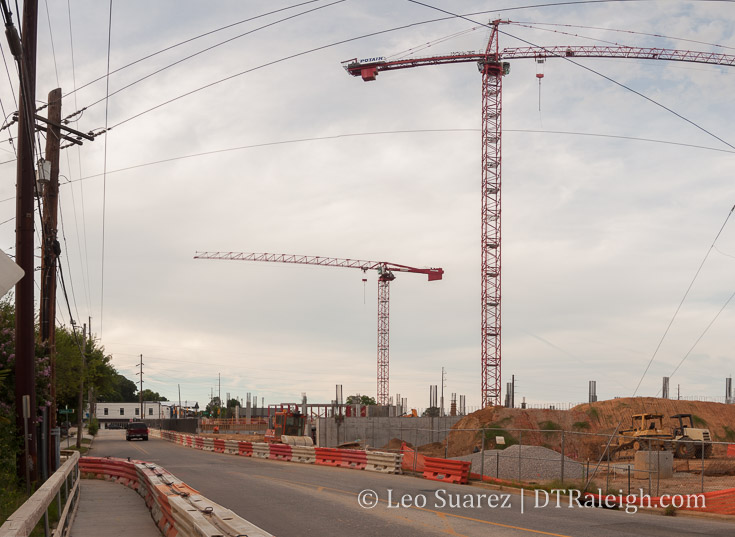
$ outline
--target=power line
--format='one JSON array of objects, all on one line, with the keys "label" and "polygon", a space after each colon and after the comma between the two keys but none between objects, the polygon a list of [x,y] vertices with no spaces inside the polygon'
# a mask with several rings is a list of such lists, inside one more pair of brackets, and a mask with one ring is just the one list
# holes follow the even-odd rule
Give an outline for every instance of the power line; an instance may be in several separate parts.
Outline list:
[{"label": "power line", "polygon": [[735,210],[735,206],[732,207],[711,245],[708,249],[696,272],[685,292],[665,330],[656,347],[632,395],[636,395],[640,386],[655,358],[660,348],[690,291],[715,244],[726,225],[730,217]]},{"label": "power line", "polygon": [[334,2],[283,18],[238,35],[210,46],[158,69],[110,93],[104,98],[102,98],[84,107],[85,110],[90,108],[127,89],[151,77],[197,56],[240,38],[270,27],[294,18],[326,8],[343,2],[347,0],[336,0]]},{"label": "power line", "polygon": [[[198,35],[193,37],[166,47],[155,52],[140,58],[109,72],[109,76],[150,58],[183,45],[204,37],[247,22],[270,15],[312,3],[317,2],[322,0],[309,0],[303,2],[244,19]],[[74,94],[78,91],[90,85],[106,78],[106,76],[101,76],[77,88],[76,85],[72,92],[67,93],[64,97]]]},{"label": "power line", "polygon": [[591,26],[556,23],[535,22],[523,21],[514,21],[514,24],[528,24],[563,27],[587,29],[608,31],[611,32],[623,33],[674,40],[709,46],[720,48],[733,50],[735,47],[732,47],[720,44],[678,37],[669,36],[665,35],[628,30]]},{"label": "power line", "polygon": [[[103,188],[102,211],[102,240],[101,263],[101,284],[100,307],[100,337],[102,333],[102,325],[104,309],[105,244],[106,205],[107,153],[108,155],[108,121],[109,99],[109,80],[110,62],[111,40],[111,26],[112,20],[113,0],[110,0],[109,9],[108,35],[107,58],[107,74],[106,87],[105,110],[104,150],[103,169]],[[142,368],[141,370],[141,388],[142,386]]]},{"label": "power line", "polygon": [[[74,187],[71,188],[72,196],[72,206],[74,217],[75,228],[79,250],[80,265],[82,269],[82,280],[84,289],[88,312],[92,312],[91,295],[91,284],[89,278],[90,271],[89,266],[88,244],[86,230],[86,213],[84,201],[84,187],[82,182],[80,185],[80,198],[82,217],[82,234],[84,241],[84,249],[82,250],[80,239],[80,235],[76,210],[76,201],[74,197]],[[69,28],[69,34],[71,57],[72,78],[74,94],[74,108],[78,109],[76,90],[77,89],[76,82],[74,44],[72,18],[70,4],[70,0],[67,0],[67,8]],[[81,148],[77,145],[77,158],[80,178],[82,174],[82,167]],[[71,174],[71,165],[69,156],[69,152],[65,152],[70,176]]]},{"label": "power line", "polygon": [[707,326],[684,356],[682,358],[676,367],[669,376],[669,378],[673,377],[678,370],[691,353],[701,340],[706,334],[717,319],[727,306],[732,300],[735,296],[735,292],[733,292]]}]

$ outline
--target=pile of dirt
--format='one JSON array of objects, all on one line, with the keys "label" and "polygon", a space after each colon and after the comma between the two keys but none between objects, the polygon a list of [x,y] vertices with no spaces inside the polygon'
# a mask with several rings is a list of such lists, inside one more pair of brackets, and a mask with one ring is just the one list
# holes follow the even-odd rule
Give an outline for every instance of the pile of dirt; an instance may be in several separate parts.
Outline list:
[{"label": "pile of dirt", "polygon": [[[569,410],[531,409],[510,409],[502,407],[489,407],[466,416],[454,425],[447,439],[449,458],[470,454],[481,445],[482,432],[477,429],[487,429],[485,449],[495,448],[495,437],[503,436],[507,444],[521,443],[525,445],[543,446],[561,452],[561,431],[564,430],[565,454],[577,460],[594,459],[602,453],[608,435],[612,433],[620,423],[620,428],[629,428],[632,414],[655,413],[664,415],[664,428],[672,427],[674,422],[668,417],[678,413],[688,413],[693,415],[694,427],[709,428],[714,441],[735,442],[735,406],[718,403],[640,397],[615,399],[580,405]],[[434,444],[427,444],[427,450],[436,451]],[[440,443],[442,451],[445,443]]]}]

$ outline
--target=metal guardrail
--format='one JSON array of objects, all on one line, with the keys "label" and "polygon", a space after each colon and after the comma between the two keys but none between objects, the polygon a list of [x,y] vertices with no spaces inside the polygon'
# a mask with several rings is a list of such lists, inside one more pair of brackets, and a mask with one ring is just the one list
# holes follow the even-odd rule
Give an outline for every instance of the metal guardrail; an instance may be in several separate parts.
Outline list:
[{"label": "metal guardrail", "polygon": [[[0,528],[0,537],[27,537],[33,530],[42,518],[44,518],[44,537],[66,537],[69,533],[74,514],[78,506],[79,500],[79,465],[80,453],[75,451],[61,453],[67,455],[67,459],[57,471],[18,509],[12,514]],[[51,530],[49,520],[49,508],[55,499],[57,503],[59,518],[55,528]],[[62,509],[62,494],[64,499]]]}]

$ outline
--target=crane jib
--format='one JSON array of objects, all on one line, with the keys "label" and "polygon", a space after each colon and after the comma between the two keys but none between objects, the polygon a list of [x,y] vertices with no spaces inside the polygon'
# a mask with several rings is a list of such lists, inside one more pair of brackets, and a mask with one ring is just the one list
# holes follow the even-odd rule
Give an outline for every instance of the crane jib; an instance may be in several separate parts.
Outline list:
[{"label": "crane jib", "polygon": [[[651,60],[676,61],[726,66],[735,66],[735,55],[698,51],[656,48],[601,46],[555,46],[553,47],[540,47],[506,48],[499,52],[496,59],[490,60],[486,54],[474,52],[462,52],[436,56],[387,61],[379,57],[362,60],[353,59],[342,63],[348,73],[354,76],[360,76],[366,81],[374,80],[379,72],[384,71],[443,64],[493,61],[498,62],[503,60],[537,58],[621,58]],[[507,68],[503,65],[505,73],[507,75]]]}]

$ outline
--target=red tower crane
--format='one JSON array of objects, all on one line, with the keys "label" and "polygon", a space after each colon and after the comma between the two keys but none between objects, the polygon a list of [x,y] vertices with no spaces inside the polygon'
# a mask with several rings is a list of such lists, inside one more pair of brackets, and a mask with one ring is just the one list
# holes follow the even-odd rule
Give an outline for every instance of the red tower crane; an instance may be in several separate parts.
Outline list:
[{"label": "red tower crane", "polygon": [[333,267],[356,268],[363,271],[374,270],[378,271],[378,312],[377,365],[377,402],[380,406],[389,404],[389,310],[390,282],[395,279],[394,272],[402,272],[424,274],[428,275],[428,281],[441,280],[444,272],[442,268],[417,268],[384,261],[370,261],[313,256],[284,254],[229,252],[196,252],[194,259],[211,259],[317,265]]},{"label": "red tower crane", "polygon": [[643,48],[619,46],[567,46],[511,48],[499,49],[498,26],[509,21],[494,20],[490,23],[491,34],[484,53],[464,53],[390,61],[379,57],[359,61],[355,59],[342,62],[349,75],[359,76],[365,81],[374,81],[380,72],[425,66],[472,62],[477,64],[482,77],[482,148],[481,271],[481,406],[499,405],[501,400],[501,128],[502,106],[502,77],[510,72],[510,63],[502,60],[527,58],[542,59],[557,57],[569,59],[583,57],[665,60],[735,66],[735,56],[715,53],[655,48]]}]

